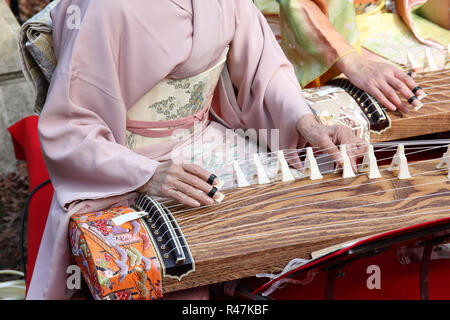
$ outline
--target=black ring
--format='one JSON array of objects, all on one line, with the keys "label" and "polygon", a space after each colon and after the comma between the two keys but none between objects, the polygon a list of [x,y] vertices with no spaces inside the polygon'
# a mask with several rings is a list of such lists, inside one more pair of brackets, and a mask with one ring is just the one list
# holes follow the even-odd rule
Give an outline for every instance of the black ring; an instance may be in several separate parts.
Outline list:
[{"label": "black ring", "polygon": [[418,98],[414,95],[413,97],[412,95],[412,97],[408,99],[408,103],[410,103],[410,104],[416,99]]},{"label": "black ring", "polygon": [[211,174],[207,181],[208,184],[212,185],[214,181],[217,177],[216,175],[212,174]]},{"label": "black ring", "polygon": [[412,69],[411,71],[410,71],[406,74],[411,77],[413,73]]},{"label": "black ring", "polygon": [[214,196],[218,189],[215,187],[213,187],[209,193],[207,195],[212,198]]},{"label": "black ring", "polygon": [[417,91],[423,89],[419,86],[418,86],[411,91],[415,94]]}]

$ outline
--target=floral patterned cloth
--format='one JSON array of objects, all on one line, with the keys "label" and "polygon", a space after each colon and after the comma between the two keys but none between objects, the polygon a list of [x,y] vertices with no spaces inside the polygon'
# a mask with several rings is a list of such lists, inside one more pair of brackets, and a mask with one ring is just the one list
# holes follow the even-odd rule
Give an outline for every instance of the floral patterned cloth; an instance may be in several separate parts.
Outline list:
[{"label": "floral patterned cloth", "polygon": [[[359,39],[355,21],[356,17],[353,2],[346,0],[315,0],[309,1],[279,0],[279,7],[281,38],[281,45],[286,55],[294,66],[297,77],[302,87],[304,87],[327,72],[339,56],[352,49],[359,48]],[[255,2],[259,8],[266,11],[271,18],[276,12],[269,3],[276,0],[261,0]],[[323,22],[323,12],[334,27],[333,29]],[[334,69],[333,76],[339,73]],[[327,41],[323,41],[325,33]]]},{"label": "floral patterned cloth", "polygon": [[133,220],[118,226],[113,223],[112,219],[135,210],[128,207],[117,207],[90,213],[73,215],[69,225],[69,235],[71,251],[80,269],[93,296],[97,300],[146,300],[162,298],[162,282],[161,265],[150,239],[143,220]]},{"label": "floral patterned cloth", "polygon": [[[446,51],[438,48],[428,46],[420,42],[402,21],[399,16],[391,13],[380,13],[380,14],[364,17],[357,16],[357,22],[361,37],[361,42],[362,46],[377,54],[386,58],[400,65],[406,65],[410,63],[407,58],[407,53],[411,54],[420,66],[426,66],[426,58],[425,49],[428,47],[439,68],[445,64]],[[440,37],[444,40],[446,38],[446,42],[450,44],[450,32],[430,23],[426,21],[421,22],[429,24],[429,28],[435,30],[435,34],[443,33],[448,36]]]}]

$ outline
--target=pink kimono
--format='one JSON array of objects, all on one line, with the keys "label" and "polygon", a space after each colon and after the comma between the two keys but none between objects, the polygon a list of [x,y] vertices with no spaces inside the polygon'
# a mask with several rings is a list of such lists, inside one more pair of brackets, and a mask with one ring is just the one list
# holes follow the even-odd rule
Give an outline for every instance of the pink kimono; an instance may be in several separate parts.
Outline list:
[{"label": "pink kimono", "polygon": [[[66,269],[72,262],[67,239],[70,214],[99,210],[114,204],[124,204],[135,195],[134,191],[151,178],[159,162],[149,154],[135,152],[125,147],[127,110],[163,78],[184,78],[200,73],[213,65],[224,50],[229,45],[227,65],[236,96],[230,97],[221,78],[212,108],[230,128],[280,129],[280,149],[295,148],[306,143],[298,134],[295,127],[297,120],[310,111],[303,97],[292,66],[284,55],[265,19],[250,0],[170,0],[160,1],[138,0],[62,0],[52,11],[54,44],[58,65],[52,79],[46,103],[39,122],[39,134],[46,163],[55,191],[52,204],[28,293],[27,299],[66,299],[73,294],[66,288]],[[74,5],[80,7],[81,23],[80,28],[69,28],[67,23],[69,7]],[[237,113],[229,101],[235,98],[241,111]]]}]

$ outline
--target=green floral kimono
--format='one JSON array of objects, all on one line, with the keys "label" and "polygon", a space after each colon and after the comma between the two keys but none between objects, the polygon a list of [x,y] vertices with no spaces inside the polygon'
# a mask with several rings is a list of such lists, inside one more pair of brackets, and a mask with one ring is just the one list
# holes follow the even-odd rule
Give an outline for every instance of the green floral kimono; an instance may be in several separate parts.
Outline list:
[{"label": "green floral kimono", "polygon": [[[388,59],[399,64],[407,64],[406,52],[412,52],[419,62],[423,62],[425,58],[425,47],[430,47],[439,63],[445,63],[446,47],[450,42],[450,31],[432,22],[443,19],[436,8],[442,5],[442,0],[431,0],[427,4],[425,0],[398,0],[394,3],[381,0],[370,6],[354,4],[365,1],[351,0],[254,0],[255,4],[264,14],[272,26],[277,24],[273,22],[278,19],[279,27],[273,29],[286,55],[294,65],[297,77],[302,87],[320,85],[340,73],[333,66],[340,57],[355,50],[361,53],[366,50]],[[369,12],[368,7],[374,10]]]}]

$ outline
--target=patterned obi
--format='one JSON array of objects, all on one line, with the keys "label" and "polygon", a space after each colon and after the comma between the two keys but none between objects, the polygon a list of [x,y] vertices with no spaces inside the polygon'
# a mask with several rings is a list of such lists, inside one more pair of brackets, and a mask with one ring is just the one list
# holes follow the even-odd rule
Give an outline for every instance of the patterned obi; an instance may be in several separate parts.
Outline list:
[{"label": "patterned obi", "polygon": [[172,140],[172,136],[178,129],[184,129],[184,134],[192,134],[195,122],[200,121],[203,125],[208,119],[208,115],[214,91],[218,82],[223,68],[225,64],[228,51],[227,47],[216,64],[207,70],[197,75],[183,79],[173,79],[165,78],[156,85],[133,106],[127,113],[127,139],[126,144],[129,149],[135,149],[165,142]]}]

